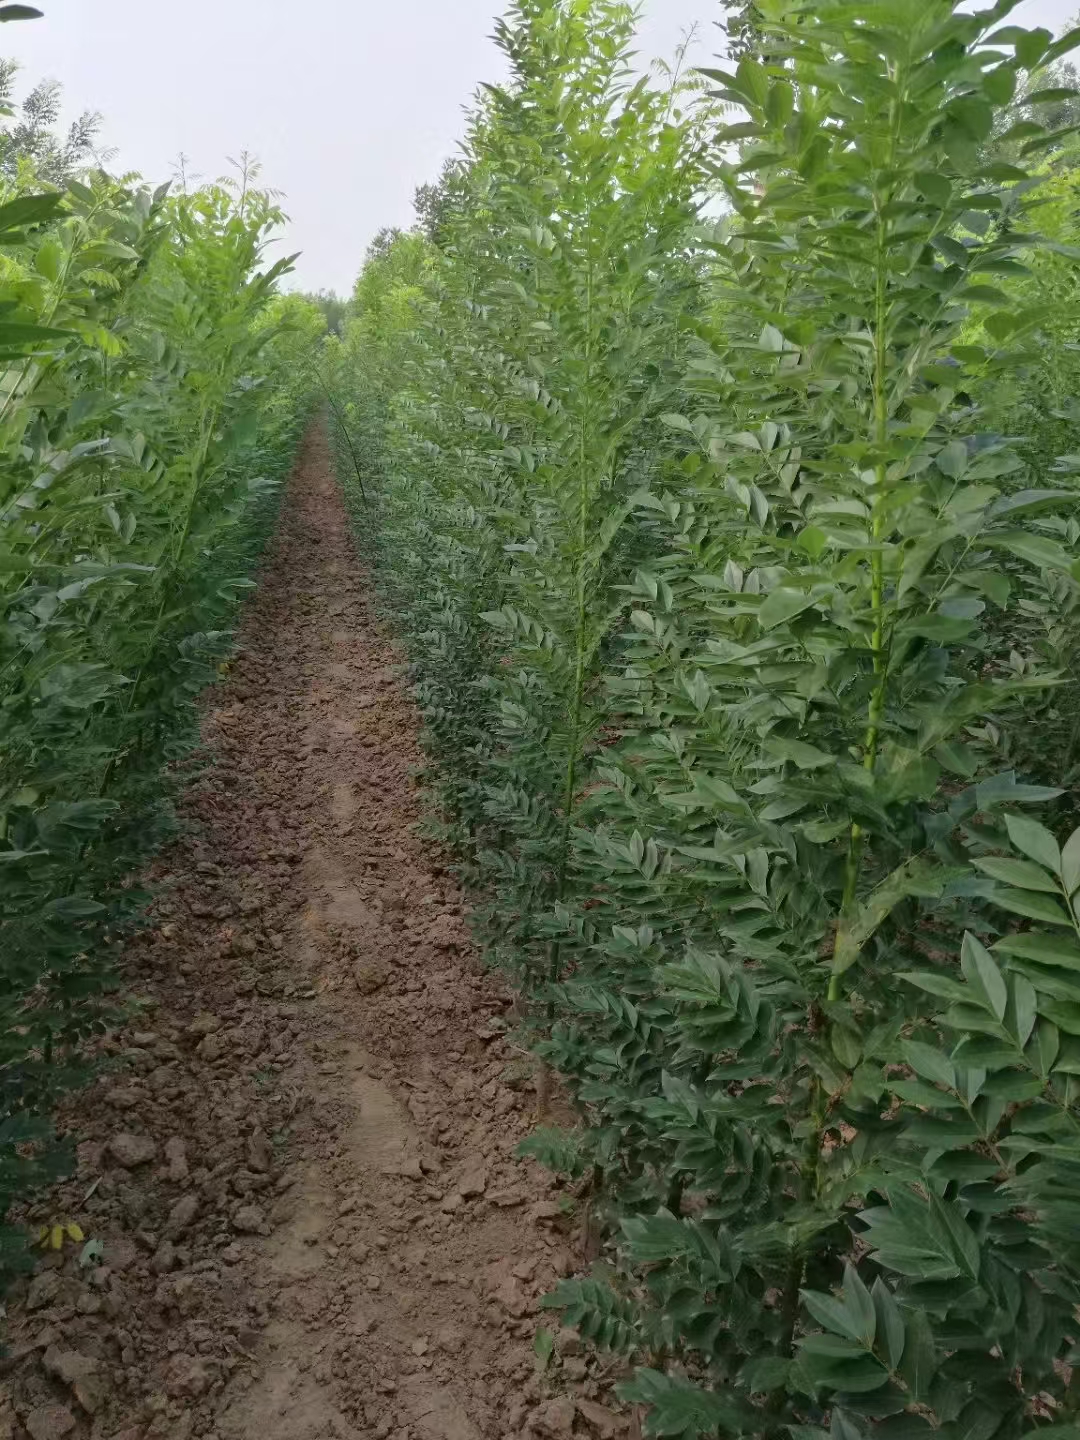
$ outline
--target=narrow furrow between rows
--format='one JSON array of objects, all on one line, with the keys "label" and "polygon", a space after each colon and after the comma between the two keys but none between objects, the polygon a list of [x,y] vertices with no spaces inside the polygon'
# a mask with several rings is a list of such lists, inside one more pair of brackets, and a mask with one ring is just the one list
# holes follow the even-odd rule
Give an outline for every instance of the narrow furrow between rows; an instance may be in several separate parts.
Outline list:
[{"label": "narrow furrow between rows", "polygon": [[127,966],[138,1009],[128,1026],[105,1041],[106,1071],[61,1117],[79,1141],[77,1175],[31,1212],[34,1223],[75,1222],[89,1239],[47,1259],[12,1298],[0,1435],[128,1440],[354,1440],[499,1440],[526,1433],[618,1435],[622,1422],[602,1402],[608,1377],[565,1336],[560,1374],[574,1399],[539,1374],[533,1346],[540,1295],[576,1266],[569,1220],[544,1174],[513,1152],[533,1121],[532,1069],[506,1036],[509,997],[471,951],[462,896],[441,858],[417,835],[417,719],[402,677],[402,658],[376,620],[372,593],[358,562],[320,427],[307,438],[229,680],[210,697],[203,734],[213,763],[186,798],[186,837],[161,859],[152,878],[163,887],[151,928],[131,946]]}]

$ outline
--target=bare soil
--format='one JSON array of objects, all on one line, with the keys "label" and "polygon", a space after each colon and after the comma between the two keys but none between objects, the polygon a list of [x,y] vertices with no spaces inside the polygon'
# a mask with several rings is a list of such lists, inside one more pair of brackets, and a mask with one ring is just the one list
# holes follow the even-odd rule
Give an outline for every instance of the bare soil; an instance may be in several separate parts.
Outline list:
[{"label": "bare soil", "polygon": [[150,928],[130,946],[127,961],[139,1015],[106,1041],[107,1069],[60,1117],[79,1141],[77,1175],[32,1209],[33,1223],[77,1222],[95,1246],[69,1243],[8,1297],[7,1356],[0,1360],[0,1440],[188,1440],[481,1440],[528,1436],[620,1436],[625,1422],[607,1403],[611,1376],[566,1332],[543,1374],[532,1350],[541,1295],[579,1264],[573,1227],[549,1178],[513,1153],[533,1122],[532,1066],[508,1035],[509,993],[480,966],[470,945],[462,897],[441,856],[418,836],[417,721],[394,645],[374,618],[372,594],[356,556],[322,431],[308,436],[229,680],[209,697],[203,737],[214,762],[185,798],[186,838],[161,858],[150,877],[163,887]]}]

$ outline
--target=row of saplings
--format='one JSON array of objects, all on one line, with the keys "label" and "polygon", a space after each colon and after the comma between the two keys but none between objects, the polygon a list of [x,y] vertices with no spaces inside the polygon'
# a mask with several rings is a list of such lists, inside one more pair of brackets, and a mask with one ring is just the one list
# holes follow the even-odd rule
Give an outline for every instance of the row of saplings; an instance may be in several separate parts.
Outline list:
[{"label": "row of saplings", "polygon": [[[728,70],[639,82],[630,68],[635,20],[619,0],[517,0],[498,32],[510,75],[476,104],[462,158],[425,194],[421,226],[373,251],[342,336],[326,345],[349,491],[388,607],[410,649],[444,839],[457,849],[489,952],[527,995],[535,1048],[573,1095],[581,1125],[540,1131],[527,1147],[569,1177],[608,1238],[592,1274],[562,1284],[547,1303],[594,1342],[633,1360],[622,1397],[643,1407],[646,1434],[969,1440],[1077,1434],[1072,1364],[1080,1275],[1075,1209],[1079,1183],[1080,849],[1068,786],[1076,758],[1077,517],[1067,409],[1075,288],[1069,91],[1059,61],[1077,39],[1010,27],[1007,0],[975,15],[952,0],[753,5]],[[726,201],[719,223],[699,210],[706,192]]]}]

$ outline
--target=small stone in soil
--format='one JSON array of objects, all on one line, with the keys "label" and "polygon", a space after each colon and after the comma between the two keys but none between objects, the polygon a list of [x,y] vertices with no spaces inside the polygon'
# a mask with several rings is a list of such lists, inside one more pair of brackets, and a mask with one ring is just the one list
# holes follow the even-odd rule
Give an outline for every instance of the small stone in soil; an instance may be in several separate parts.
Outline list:
[{"label": "small stone in soil", "polygon": [[239,1206],[233,1217],[233,1227],[241,1233],[250,1234],[257,1234],[261,1232],[266,1222],[264,1213],[261,1208],[255,1205]]},{"label": "small stone in soil", "polygon": [[164,1154],[168,1169],[167,1179],[175,1183],[181,1183],[188,1178],[189,1170],[184,1141],[180,1137],[174,1136],[167,1140],[164,1147]]},{"label": "small stone in soil", "polygon": [[273,1160],[273,1150],[269,1140],[263,1131],[256,1129],[250,1137],[247,1143],[247,1157],[249,1169],[258,1173],[266,1173],[270,1170]]},{"label": "small stone in soil", "polygon": [[52,1270],[45,1270],[34,1276],[30,1284],[25,1307],[31,1311],[43,1308],[52,1303],[57,1298],[61,1284],[61,1279],[58,1273]]},{"label": "small stone in soil", "polygon": [[157,1145],[151,1136],[129,1132],[118,1132],[109,1139],[107,1148],[111,1157],[123,1168],[128,1169],[151,1163],[157,1156]]},{"label": "small stone in soil", "polygon": [[568,1397],[565,1396],[550,1400],[536,1410],[529,1418],[530,1426],[538,1430],[541,1434],[553,1437],[568,1437],[572,1435],[575,1416],[575,1402]]},{"label": "small stone in soil", "polygon": [[131,1109],[137,1106],[142,1098],[143,1092],[134,1087],[117,1087],[107,1091],[104,1096],[105,1103],[119,1109]]},{"label": "small stone in soil", "polygon": [[151,1261],[151,1268],[156,1274],[163,1275],[170,1273],[175,1267],[177,1262],[176,1248],[170,1240],[166,1239],[161,1242],[154,1254]]},{"label": "small stone in soil", "polygon": [[461,1195],[465,1198],[477,1197],[484,1194],[487,1184],[486,1172],[478,1168],[467,1173],[460,1183],[458,1188]]},{"label": "small stone in soil", "polygon": [[579,1398],[576,1402],[576,1409],[585,1421],[597,1430],[601,1440],[614,1440],[621,1430],[628,1428],[626,1420],[610,1409],[593,1401]]},{"label": "small stone in soil", "polygon": [[171,1208],[164,1227],[164,1236],[168,1239],[174,1239],[193,1222],[199,1208],[199,1197],[192,1192],[181,1197]]},{"label": "small stone in soil", "polygon": [[26,1428],[32,1440],[60,1440],[75,1428],[76,1422],[72,1412],[66,1407],[55,1405],[39,1406],[26,1417]]},{"label": "small stone in soil", "polygon": [[57,1345],[51,1345],[41,1359],[46,1372],[70,1387],[81,1408],[89,1414],[94,1414],[103,1403],[105,1392],[96,1361],[75,1351],[61,1351]]},{"label": "small stone in soil", "polygon": [[213,1374],[205,1361],[190,1355],[176,1353],[170,1361],[166,1384],[169,1393],[175,1397],[198,1399],[209,1389],[213,1379]]},{"label": "small stone in soil", "polygon": [[197,1047],[197,1053],[206,1061],[212,1063],[220,1059],[225,1053],[225,1043],[222,1037],[216,1032],[205,1036]]}]

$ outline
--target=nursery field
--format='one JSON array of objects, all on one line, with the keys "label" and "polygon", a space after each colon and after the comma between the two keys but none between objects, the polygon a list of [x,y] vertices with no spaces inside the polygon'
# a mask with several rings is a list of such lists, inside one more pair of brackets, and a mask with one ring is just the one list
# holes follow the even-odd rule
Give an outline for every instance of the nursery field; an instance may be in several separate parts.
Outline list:
[{"label": "nursery field", "polygon": [[726,53],[703,70],[684,55],[641,76],[632,7],[617,0],[514,0],[495,32],[510,78],[478,92],[458,157],[417,193],[415,226],[379,232],[347,303],[279,293],[290,263],[265,254],[282,216],[248,167],[234,184],[151,190],[85,166],[48,178],[24,155],[0,192],[0,1095],[0,1258],[8,1288],[0,1436],[105,1440],[548,1440],[645,1436],[820,1440],[1080,1440],[1080,680],[1080,102],[1069,34],[1013,26],[1010,0],[978,10],[953,0],[726,0]]}]

